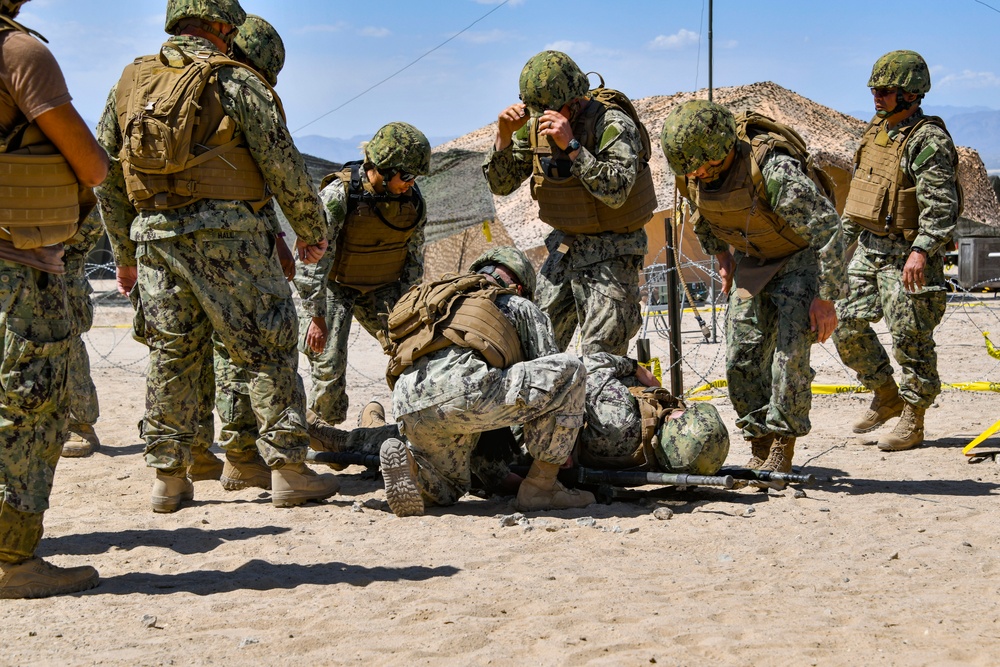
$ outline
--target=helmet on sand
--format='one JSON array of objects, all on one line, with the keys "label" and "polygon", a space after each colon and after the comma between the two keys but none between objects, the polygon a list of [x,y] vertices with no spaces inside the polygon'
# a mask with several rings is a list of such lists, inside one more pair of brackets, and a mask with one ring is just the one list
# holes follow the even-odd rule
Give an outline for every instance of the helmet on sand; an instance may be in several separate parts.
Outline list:
[{"label": "helmet on sand", "polygon": [[406,122],[393,122],[381,127],[364,147],[365,159],[379,171],[395,170],[416,176],[429,174],[430,169],[430,160],[431,150],[428,138],[419,130]]},{"label": "helmet on sand", "polygon": [[503,266],[513,273],[522,288],[522,297],[532,300],[536,287],[536,280],[534,268],[524,253],[515,247],[511,246],[501,246],[486,251],[470,265],[470,272],[485,272],[481,269],[489,269],[499,264]]},{"label": "helmet on sand", "polygon": [[711,475],[717,473],[724,463],[728,455],[730,445],[728,431],[717,410],[713,405],[706,403],[693,403],[674,419],[672,415],[662,423],[653,443],[655,455],[660,465],[669,472],[703,475]]},{"label": "helmet on sand", "polygon": [[590,88],[587,77],[569,56],[559,51],[543,51],[532,57],[524,66],[519,78],[520,99],[529,109],[533,115],[539,115],[546,109],[558,110],[573,99],[586,96]]},{"label": "helmet on sand", "polygon": [[238,27],[245,21],[246,15],[238,0],[168,0],[165,27],[165,31],[170,34],[177,34],[179,30],[179,24],[183,19],[194,18],[210,22],[218,22]]},{"label": "helmet on sand", "polygon": [[280,72],[285,62],[285,47],[276,29],[267,21],[256,15],[248,14],[245,21],[239,28],[232,47],[232,54],[235,59],[249,65],[261,74],[270,85],[275,86]]},{"label": "helmet on sand", "polygon": [[681,177],[696,170],[707,162],[722,160],[729,154],[736,142],[736,129],[734,116],[726,107],[706,100],[690,100],[678,106],[666,117],[661,134],[661,146],[670,167],[674,174]]},{"label": "helmet on sand", "polygon": [[917,52],[909,50],[896,50],[881,56],[874,64],[868,84],[868,88],[896,88],[908,93],[922,95],[930,91],[931,87],[930,73],[927,63]]}]

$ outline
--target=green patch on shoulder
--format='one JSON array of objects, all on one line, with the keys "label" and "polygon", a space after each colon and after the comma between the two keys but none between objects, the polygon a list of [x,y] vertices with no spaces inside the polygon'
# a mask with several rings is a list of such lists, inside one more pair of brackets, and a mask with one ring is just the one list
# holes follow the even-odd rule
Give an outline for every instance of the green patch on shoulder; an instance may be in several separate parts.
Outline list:
[{"label": "green patch on shoulder", "polygon": [[918,154],[914,160],[913,165],[914,168],[919,168],[938,151],[937,146],[933,144],[929,144]]},{"label": "green patch on shoulder", "polygon": [[609,125],[605,130],[601,138],[598,150],[602,151],[621,134],[621,129],[613,125]]}]

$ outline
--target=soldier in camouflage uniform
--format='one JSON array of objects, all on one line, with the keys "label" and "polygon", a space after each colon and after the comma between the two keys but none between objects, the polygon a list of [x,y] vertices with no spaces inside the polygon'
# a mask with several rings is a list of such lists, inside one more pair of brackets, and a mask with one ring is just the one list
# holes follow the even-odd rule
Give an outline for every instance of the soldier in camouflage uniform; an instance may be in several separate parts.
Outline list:
[{"label": "soldier in camouflage uniform", "polygon": [[[269,87],[257,74],[224,58],[246,14],[236,0],[168,0],[166,30],[172,36],[157,55],[135,60],[112,91],[98,128],[98,139],[113,158],[109,178],[98,194],[116,261],[119,290],[127,293],[137,281],[150,353],[144,433],[147,464],[156,470],[151,506],[155,512],[173,512],[194,493],[186,473],[200,415],[199,381],[216,333],[237,366],[248,374],[250,399],[259,427],[258,451],[271,469],[272,504],[283,508],[332,496],[339,487],[332,475],[318,476],[306,466],[305,394],[298,372],[294,333],[295,310],[265,218],[254,211],[272,192],[298,235],[296,246],[300,259],[315,263],[325,251],[327,227],[318,196]],[[196,104],[166,108],[198,109],[198,117],[181,116],[172,122],[195,123],[192,150],[209,148],[216,158],[163,154],[165,144],[146,137],[165,110],[144,97],[156,86],[165,86],[190,68],[201,68],[208,81]],[[156,131],[179,132],[181,127],[163,126]]]},{"label": "soldier in camouflage uniform", "polygon": [[[848,270],[849,295],[836,305],[840,321],[833,335],[840,357],[875,394],[868,411],[852,426],[855,433],[869,432],[894,417],[901,416],[893,431],[878,438],[878,448],[884,451],[906,450],[921,444],[924,438],[924,413],[941,390],[933,332],[945,313],[946,297],[943,262],[961,209],[956,173],[958,153],[941,119],[925,115],[919,105],[931,86],[929,70],[922,56],[912,51],[892,51],[875,62],[869,83],[877,111],[862,139],[844,213],[845,242],[858,242]],[[894,356],[902,370],[901,382],[897,389],[888,355],[870,324],[884,318],[892,338]]]},{"label": "soldier in camouflage uniform", "polygon": [[[569,455],[583,421],[584,369],[577,357],[558,353],[549,319],[529,300],[535,287],[533,270],[525,255],[514,248],[499,248],[483,254],[469,269],[507,289],[492,302],[506,322],[523,361],[501,368],[490,365],[476,349],[455,343],[415,359],[397,378],[393,392],[393,411],[406,441],[390,438],[381,446],[380,461],[389,506],[397,516],[421,515],[426,504],[453,505],[471,488],[470,457],[482,432],[518,424],[524,427],[524,446],[534,460],[526,479],[521,483],[516,502],[521,510],[583,507],[595,501],[591,493],[565,489],[556,479],[556,474]],[[402,301],[389,317],[395,318]]]},{"label": "soldier in camouflage uniform", "polygon": [[[496,138],[483,166],[491,192],[503,196],[513,192],[531,176],[533,195],[540,203],[540,218],[555,227],[545,241],[549,255],[538,276],[537,303],[552,321],[559,350],[567,350],[576,326],[580,327],[583,354],[602,351],[625,355],[629,342],[641,325],[638,277],[647,247],[647,237],[643,227],[655,206],[655,195],[637,187],[639,173],[647,167],[638,157],[643,147],[638,127],[628,115],[616,106],[608,108],[589,98],[588,79],[566,54],[547,50],[529,59],[519,78],[521,102],[500,112]],[[601,211],[597,221],[578,212],[590,209]],[[627,217],[605,225],[605,219],[622,214]]]},{"label": "soldier in camouflage uniform", "polygon": [[[74,333],[70,322],[61,246],[48,243],[33,249],[17,248],[12,239],[17,216],[7,198],[0,206],[5,221],[0,238],[0,338],[0,507],[0,599],[44,597],[86,590],[99,584],[98,572],[90,566],[63,568],[54,566],[34,555],[43,535],[43,516],[48,507],[55,471],[65,436],[69,404],[67,376],[69,349]],[[0,0],[0,133],[1,153],[20,151],[18,141],[33,144],[26,137],[37,129],[39,142],[61,154],[80,188],[88,189],[101,182],[108,170],[107,157],[74,107],[58,64],[34,33],[14,20],[25,0]],[[51,195],[46,195],[35,203],[43,214]],[[51,174],[54,165],[47,154],[43,170]],[[13,196],[9,188],[3,187],[5,198]],[[19,191],[25,191],[25,181],[19,182]],[[41,180],[46,176],[28,171]],[[23,131],[22,140],[14,138]]]},{"label": "soldier in camouflage uniform", "polygon": [[317,418],[333,425],[345,420],[349,404],[346,388],[347,351],[352,319],[356,319],[372,336],[385,327],[383,319],[402,294],[423,278],[422,251],[426,214],[422,195],[415,183],[415,177],[429,173],[431,148],[425,135],[410,124],[394,121],[379,129],[364,149],[365,161],[346,163],[342,171],[327,178],[331,181],[319,193],[328,212],[330,250],[317,265],[299,265],[294,282],[301,298],[299,350],[309,358],[312,382],[307,405]]},{"label": "soldier in camouflage uniform", "polygon": [[[743,435],[751,443],[752,457],[745,467],[790,472],[795,439],[810,432],[811,381],[815,375],[809,364],[811,344],[828,338],[837,324],[833,301],[841,296],[844,277],[842,226],[833,204],[804,170],[806,165],[775,146],[768,133],[738,136],[733,114],[723,106],[702,100],[694,100],[681,104],[666,117],[660,142],[679,187],[694,207],[694,229],[705,252],[718,258],[724,292],[729,294],[726,319],[727,377],[729,392]],[[760,186],[751,177],[754,162],[759,169]]]}]

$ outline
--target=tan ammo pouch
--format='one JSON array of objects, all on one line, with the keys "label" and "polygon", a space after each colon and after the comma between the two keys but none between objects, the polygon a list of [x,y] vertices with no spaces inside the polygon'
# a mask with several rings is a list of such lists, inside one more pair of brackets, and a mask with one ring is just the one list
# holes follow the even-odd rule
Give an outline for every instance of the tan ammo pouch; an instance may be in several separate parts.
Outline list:
[{"label": "tan ammo pouch", "polygon": [[377,336],[386,354],[391,356],[385,376],[391,389],[400,374],[421,357],[453,345],[476,350],[491,367],[506,368],[523,360],[520,339],[514,326],[492,302],[499,296],[505,294],[515,294],[514,290],[498,287],[484,275],[473,274],[458,277],[448,276],[432,283],[416,285],[403,295],[389,314],[387,331],[379,332]]},{"label": "tan ammo pouch", "polygon": [[629,391],[636,400],[639,408],[642,426],[641,444],[631,455],[617,457],[592,455],[581,447],[576,455],[581,465],[601,469],[626,470],[658,470],[659,466],[655,453],[655,439],[662,424],[674,411],[686,409],[683,402],[671,395],[667,389],[660,387],[629,387]]}]

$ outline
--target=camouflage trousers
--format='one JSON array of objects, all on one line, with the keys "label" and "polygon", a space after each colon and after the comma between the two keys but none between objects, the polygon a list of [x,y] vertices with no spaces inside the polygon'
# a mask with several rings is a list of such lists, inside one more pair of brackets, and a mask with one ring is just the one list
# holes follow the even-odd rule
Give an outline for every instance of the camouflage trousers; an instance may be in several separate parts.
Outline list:
[{"label": "camouflage trousers", "polygon": [[67,289],[67,302],[72,334],[69,353],[69,399],[70,421],[90,425],[95,424],[100,414],[97,391],[92,379],[89,357],[85,343],[81,336],[92,328],[94,316],[94,308],[91,299],[92,289],[84,270],[84,257],[67,263],[66,285]]},{"label": "camouflage trousers", "polygon": [[233,364],[247,373],[250,401],[259,429],[258,448],[268,465],[303,461],[308,441],[304,420],[305,392],[296,368],[295,331],[295,310],[270,237],[264,233],[204,230],[185,235],[140,243],[137,250],[139,297],[145,321],[144,334],[150,348],[144,433],[147,465],[167,471],[190,465],[200,419],[204,417],[204,368],[210,361],[214,334],[229,353]]},{"label": "camouflage trousers", "polygon": [[620,355],[626,355],[629,343],[641,326],[641,308],[638,284],[643,258],[638,255],[619,256],[577,268],[572,266],[571,257],[550,254],[540,270],[535,301],[551,320],[559,349],[565,351],[569,348],[574,331],[579,324],[583,355],[604,352]]},{"label": "camouflage trousers", "polygon": [[810,432],[811,385],[815,374],[810,365],[811,346],[818,338],[810,329],[809,307],[818,293],[817,270],[816,262],[806,263],[793,259],[772,278],[757,295],[749,298],[739,298],[736,288],[730,292],[726,316],[726,372],[730,399],[738,416],[736,424],[742,431],[745,438],[756,438],[772,432],[781,436],[804,436]]},{"label": "camouflage trousers", "polygon": [[299,316],[299,350],[309,359],[312,384],[308,392],[308,407],[330,424],[338,424],[346,420],[349,404],[346,386],[347,355],[352,319],[356,319],[372,337],[385,326],[380,316],[388,313],[400,297],[400,285],[386,285],[364,295],[356,290],[333,283],[326,283],[326,323],[328,330],[328,339],[325,349],[317,355],[304,342],[312,319],[307,316]]},{"label": "camouflage trousers", "polygon": [[[67,426],[67,376],[69,343],[71,331],[67,308],[64,277],[45,273],[11,262],[0,260],[0,334],[3,344],[0,360],[0,513],[41,515],[48,507],[56,466],[59,460]],[[17,562],[31,556],[41,536],[40,517],[37,522],[0,520],[0,560]]]},{"label": "camouflage trousers", "polygon": [[585,393],[585,368],[574,355],[557,354],[515,364],[503,371],[491,372],[480,386],[464,395],[441,404],[397,417],[400,432],[404,435],[418,466],[418,484],[425,502],[438,505],[454,505],[471,487],[470,458],[482,432],[523,423],[523,446],[534,459],[562,465],[570,454],[583,421]]},{"label": "camouflage trousers", "polygon": [[908,293],[902,285],[902,270],[907,257],[870,253],[859,245],[848,268],[849,293],[847,298],[837,302],[838,325],[833,336],[839,354],[844,363],[857,373],[858,380],[871,390],[893,380],[893,371],[888,354],[870,325],[884,317],[892,339],[894,358],[902,370],[899,392],[905,402],[919,408],[929,408],[941,389],[933,331],[945,314],[947,297],[944,278],[943,259],[940,255],[928,258],[925,270],[926,287],[916,293]]}]

